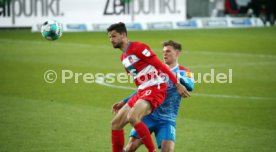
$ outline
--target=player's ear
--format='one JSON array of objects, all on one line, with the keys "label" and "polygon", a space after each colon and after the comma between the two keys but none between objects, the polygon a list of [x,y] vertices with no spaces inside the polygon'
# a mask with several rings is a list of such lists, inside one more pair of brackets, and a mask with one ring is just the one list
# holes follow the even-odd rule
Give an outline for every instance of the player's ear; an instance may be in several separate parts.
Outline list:
[{"label": "player's ear", "polygon": [[175,50],[177,58],[178,57],[179,57],[181,52],[179,50]]},{"label": "player's ear", "polygon": [[123,37],[127,37],[127,35],[124,31],[122,34]]}]

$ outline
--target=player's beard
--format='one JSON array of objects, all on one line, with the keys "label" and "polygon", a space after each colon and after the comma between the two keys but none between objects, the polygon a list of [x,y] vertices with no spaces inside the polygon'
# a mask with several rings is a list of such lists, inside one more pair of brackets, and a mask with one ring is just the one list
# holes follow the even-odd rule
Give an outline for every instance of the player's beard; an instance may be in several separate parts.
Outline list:
[{"label": "player's beard", "polygon": [[117,43],[113,44],[114,49],[115,48],[121,48],[122,44],[122,42],[119,43],[115,44]]}]

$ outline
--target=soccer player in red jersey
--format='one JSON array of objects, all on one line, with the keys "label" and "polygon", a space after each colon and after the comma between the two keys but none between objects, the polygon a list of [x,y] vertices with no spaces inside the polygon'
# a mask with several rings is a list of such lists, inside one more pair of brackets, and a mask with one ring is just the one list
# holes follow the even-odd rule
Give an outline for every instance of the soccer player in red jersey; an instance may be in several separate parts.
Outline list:
[{"label": "soccer player in red jersey", "polygon": [[145,116],[149,114],[162,104],[166,96],[166,90],[167,86],[165,81],[161,77],[160,75],[164,74],[169,77],[169,78],[176,87],[180,95],[184,97],[189,97],[190,95],[186,88],[177,81],[177,79],[167,66],[160,61],[155,54],[146,44],[139,42],[130,42],[127,37],[127,32],[125,24],[120,22],[121,23],[112,24],[107,30],[109,38],[114,48],[118,48],[122,51],[121,60],[127,72],[133,76],[135,83],[138,88],[138,93],[128,100],[128,103],[123,106],[119,111],[117,115],[113,118],[112,123],[112,152],[122,152],[124,147],[124,133],[123,129],[125,125],[129,122],[135,129],[140,138],[148,150],[148,152],[154,152],[156,151],[147,126],[140,120]]}]

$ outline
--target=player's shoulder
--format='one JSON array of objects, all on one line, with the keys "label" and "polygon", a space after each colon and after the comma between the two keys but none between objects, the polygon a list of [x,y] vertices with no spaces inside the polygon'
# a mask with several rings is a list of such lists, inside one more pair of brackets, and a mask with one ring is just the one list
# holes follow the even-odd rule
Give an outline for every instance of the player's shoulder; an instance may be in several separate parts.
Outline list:
[{"label": "player's shoulder", "polygon": [[136,47],[150,47],[148,45],[142,42],[131,42],[132,45]]},{"label": "player's shoulder", "polygon": [[182,66],[179,66],[179,71],[178,71],[180,75],[184,75],[188,77],[189,78],[193,78],[193,76],[192,71]]},{"label": "player's shoulder", "polygon": [[191,72],[191,70],[189,70],[189,69],[184,67],[184,66],[179,65],[179,70],[186,71],[187,72]]}]

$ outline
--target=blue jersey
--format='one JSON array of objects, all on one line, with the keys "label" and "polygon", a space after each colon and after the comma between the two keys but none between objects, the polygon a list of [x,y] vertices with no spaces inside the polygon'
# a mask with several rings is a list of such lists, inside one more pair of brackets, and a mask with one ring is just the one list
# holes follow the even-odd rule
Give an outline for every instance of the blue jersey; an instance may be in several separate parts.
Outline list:
[{"label": "blue jersey", "polygon": [[[154,112],[145,117],[151,117],[151,119],[168,121],[173,125],[175,125],[176,118],[178,114],[180,104],[181,100],[181,97],[177,90],[175,85],[169,80],[167,83],[168,85],[167,91],[167,95],[164,101]],[[177,78],[179,79],[181,84],[185,86],[188,91],[192,91],[194,87],[194,82],[193,77],[191,72],[185,68],[178,65],[171,69],[172,72],[176,74]],[[136,92],[131,95],[128,98],[124,99],[124,102],[127,102],[129,98],[130,98],[137,93]]]}]

